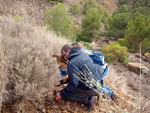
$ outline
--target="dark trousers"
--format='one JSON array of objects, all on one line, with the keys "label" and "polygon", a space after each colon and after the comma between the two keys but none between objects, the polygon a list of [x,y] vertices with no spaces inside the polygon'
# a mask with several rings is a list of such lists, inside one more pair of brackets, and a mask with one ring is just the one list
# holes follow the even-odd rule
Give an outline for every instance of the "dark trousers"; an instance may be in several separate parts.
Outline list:
[{"label": "dark trousers", "polygon": [[89,99],[89,97],[94,96],[98,95],[97,94],[95,91],[91,90],[85,90],[77,88],[73,93],[72,95],[67,97],[68,98],[64,98],[67,100],[79,102],[85,104],[87,104]]}]

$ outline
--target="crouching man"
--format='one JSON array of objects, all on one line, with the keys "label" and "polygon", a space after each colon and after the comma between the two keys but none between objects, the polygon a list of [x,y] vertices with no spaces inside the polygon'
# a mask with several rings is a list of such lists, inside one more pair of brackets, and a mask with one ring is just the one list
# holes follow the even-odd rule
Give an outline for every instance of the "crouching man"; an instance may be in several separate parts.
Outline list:
[{"label": "crouching man", "polygon": [[[100,79],[104,72],[107,65],[100,66],[100,65],[93,63],[93,60],[86,54],[80,50],[76,47],[74,47],[70,44],[67,44],[63,46],[61,50],[61,53],[64,59],[68,60],[67,71],[68,71],[69,79],[68,85],[61,91],[58,93],[57,93],[55,98],[56,100],[60,100],[62,98],[68,100],[79,102],[88,105],[88,109],[89,111],[92,110],[95,98],[96,95],[101,92],[103,93],[107,92],[107,94],[113,101],[116,96],[110,88],[108,88],[104,85],[106,87],[101,87],[97,86],[98,82],[102,82],[101,81]],[[90,82],[94,80],[95,82],[92,83]]]}]

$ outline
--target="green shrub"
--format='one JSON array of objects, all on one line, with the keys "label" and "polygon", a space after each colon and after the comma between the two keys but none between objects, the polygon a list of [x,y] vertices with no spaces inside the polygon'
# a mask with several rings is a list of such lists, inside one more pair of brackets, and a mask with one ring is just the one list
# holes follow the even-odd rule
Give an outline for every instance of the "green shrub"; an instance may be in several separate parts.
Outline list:
[{"label": "green shrub", "polygon": [[135,53],[139,51],[138,49],[129,48],[128,51],[132,53]]},{"label": "green shrub", "polygon": [[83,14],[87,14],[85,13],[91,8],[97,8],[97,2],[94,0],[86,0],[84,4],[83,5]]},{"label": "green shrub", "polygon": [[124,65],[127,65],[131,60],[131,59],[126,57],[124,61],[123,62]]},{"label": "green shrub", "polygon": [[129,48],[134,50],[138,51],[140,46],[139,44],[147,38],[147,39],[150,38],[150,32],[149,34],[150,28],[150,18],[146,18],[144,15],[138,14],[140,15],[136,16],[134,20],[128,23],[127,29],[125,31],[125,38],[128,42],[129,44]]},{"label": "green shrub", "polygon": [[49,30],[53,31],[58,35],[68,37],[73,37],[74,35],[75,29],[76,31],[76,26],[74,25],[74,21],[70,14],[68,12],[66,7],[62,4],[59,4],[55,6],[50,10],[47,9],[45,14],[46,16],[46,20],[45,18],[44,24],[47,28],[47,30]]},{"label": "green shrub", "polygon": [[55,4],[60,3],[58,2],[63,3],[64,3],[64,0],[48,0],[50,3]]},{"label": "green shrub", "polygon": [[117,41],[118,44],[119,42],[120,46],[124,46],[128,47],[129,45],[129,44],[126,39],[122,38],[119,38]]},{"label": "green shrub", "polygon": [[107,63],[112,64],[115,60],[116,58],[114,54],[112,53],[106,53],[108,54],[104,53],[103,54],[105,57],[105,59]]},{"label": "green shrub", "polygon": [[80,5],[83,5],[83,0],[80,0]]},{"label": "green shrub", "polygon": [[80,41],[91,42],[91,38],[87,37],[88,36],[83,36],[82,33],[78,33],[77,35],[76,33],[76,41]]},{"label": "green shrub", "polygon": [[102,17],[102,22],[107,23],[109,15],[109,13],[107,9],[100,5],[101,6],[97,6],[99,7],[97,8],[99,12],[99,13]]},{"label": "green shrub", "polygon": [[76,14],[74,15],[80,14],[81,11],[80,8],[79,4],[76,2],[74,2],[69,9],[69,12],[70,10],[71,14]]},{"label": "green shrub", "polygon": [[82,35],[90,38],[90,40],[96,36],[97,36],[100,31],[101,23],[101,16],[98,11],[98,10],[94,8],[91,8],[87,11],[86,15],[82,20],[82,29],[83,27],[82,31]]},{"label": "green shrub", "polygon": [[15,16],[13,16],[14,21],[16,22],[20,22],[21,20],[21,16],[17,15]]},{"label": "green shrub", "polygon": [[113,63],[115,61],[123,62],[127,56],[128,55],[127,48],[128,47],[123,46],[125,47],[121,47],[119,44],[115,43],[113,43],[109,45],[103,47],[103,53],[105,57],[107,62],[109,63]]},{"label": "green shrub", "polygon": [[91,49],[93,49],[88,42],[84,42],[84,44],[83,45],[87,47],[87,49],[93,50]]},{"label": "green shrub", "polygon": [[142,52],[143,53],[150,52],[150,40],[146,39],[143,39],[145,40],[141,42]]}]

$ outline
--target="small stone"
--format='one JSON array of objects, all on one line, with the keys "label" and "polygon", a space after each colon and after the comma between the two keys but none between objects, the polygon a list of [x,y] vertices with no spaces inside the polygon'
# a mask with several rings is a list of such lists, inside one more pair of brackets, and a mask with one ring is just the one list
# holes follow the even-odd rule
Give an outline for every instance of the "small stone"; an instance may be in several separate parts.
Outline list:
[{"label": "small stone", "polygon": [[76,112],[80,111],[78,110],[80,109],[76,108]]},{"label": "small stone", "polygon": [[85,104],[81,104],[82,108],[84,105]]},{"label": "small stone", "polygon": [[61,113],[68,113],[67,110],[65,110]]}]

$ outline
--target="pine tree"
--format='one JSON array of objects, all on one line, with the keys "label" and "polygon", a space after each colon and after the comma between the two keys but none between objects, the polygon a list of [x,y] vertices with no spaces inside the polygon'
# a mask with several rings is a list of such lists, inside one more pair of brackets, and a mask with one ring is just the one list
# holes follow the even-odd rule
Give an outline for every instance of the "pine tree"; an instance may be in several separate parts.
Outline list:
[{"label": "pine tree", "polygon": [[82,22],[82,26],[83,30],[82,31],[82,35],[87,37],[91,39],[92,38],[98,34],[99,31],[100,33],[101,21],[101,17],[97,9],[93,8],[92,8],[88,10],[85,17],[83,18]]},{"label": "pine tree", "polygon": [[150,20],[149,18],[145,18],[144,15],[139,14],[134,20],[129,23],[126,31],[125,32],[125,37],[128,42],[129,42],[130,49],[138,50],[139,46],[139,43],[143,41],[145,38],[149,38],[150,40],[150,32],[149,34],[150,28]]},{"label": "pine tree", "polygon": [[108,20],[109,14],[107,9],[102,6],[98,6],[98,9],[99,13],[102,17],[102,22],[106,23]]},{"label": "pine tree", "polygon": [[106,35],[109,37],[114,37],[116,39],[125,37],[124,36],[125,30],[128,24],[128,22],[132,21],[131,20],[131,17],[129,9],[126,5],[124,5],[122,6],[116,10],[114,11],[113,15],[109,18],[108,23],[107,31]]},{"label": "pine tree", "polygon": [[73,35],[73,31],[75,30],[75,26],[73,20],[71,16],[68,12],[66,7],[62,4],[60,4],[56,5],[53,9],[49,10],[47,8],[46,14],[46,18],[44,22],[45,26],[47,26],[47,29],[56,32],[56,34],[63,36],[70,37],[74,36]]},{"label": "pine tree", "polygon": [[86,0],[83,6],[83,14],[87,14],[85,13],[91,8],[97,8],[97,5],[96,0]]}]

